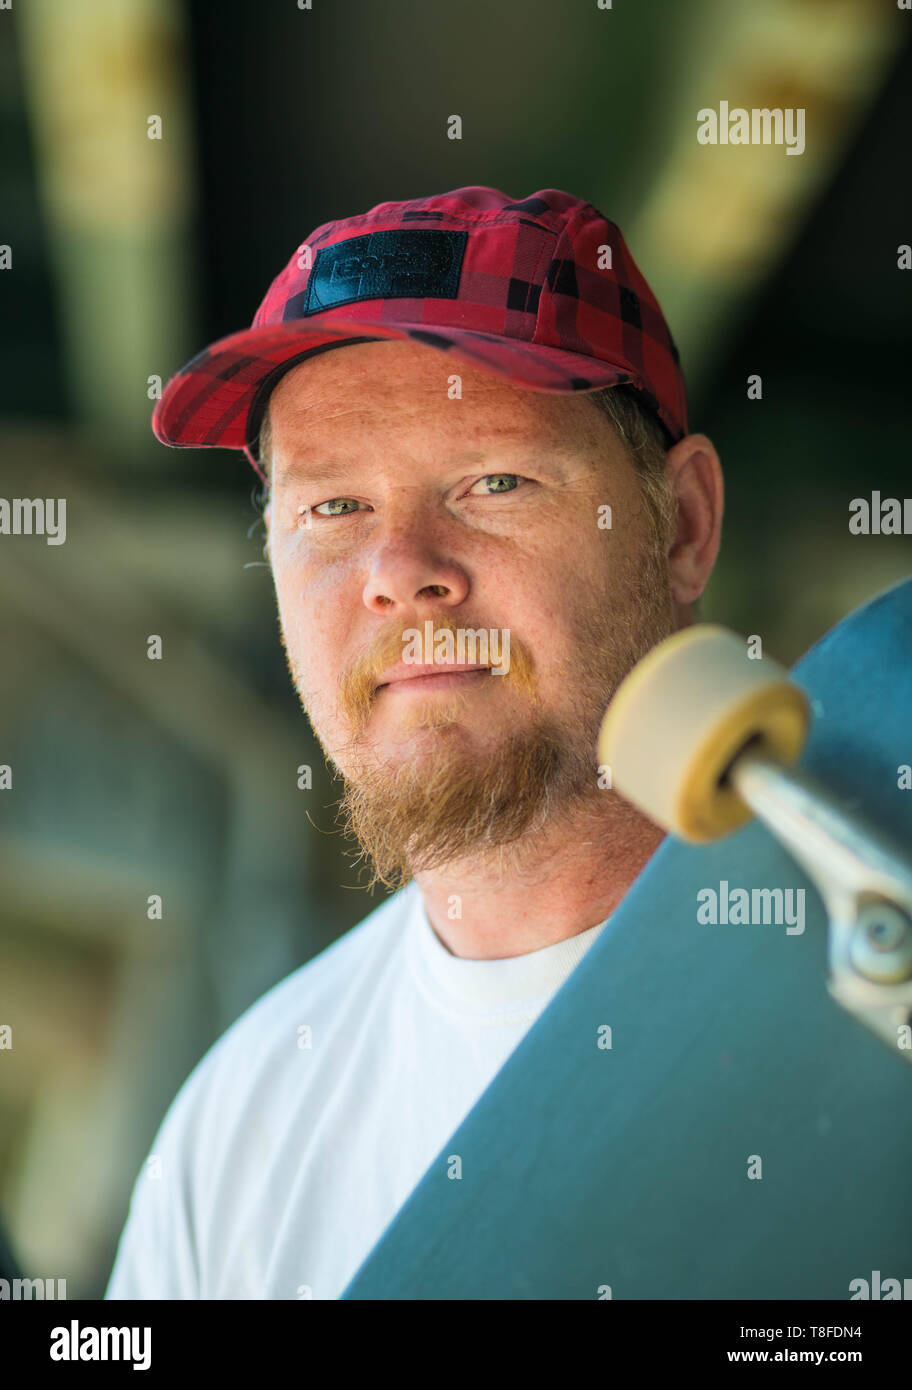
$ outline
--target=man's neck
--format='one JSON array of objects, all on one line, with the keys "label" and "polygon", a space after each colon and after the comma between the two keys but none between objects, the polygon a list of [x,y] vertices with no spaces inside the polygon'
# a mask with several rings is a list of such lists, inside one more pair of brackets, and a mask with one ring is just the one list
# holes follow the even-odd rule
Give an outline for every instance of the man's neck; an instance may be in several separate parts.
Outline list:
[{"label": "man's neck", "polygon": [[415,875],[429,920],[437,936],[455,957],[483,960],[500,959],[527,954],[569,938],[603,922],[613,912],[665,836],[662,830],[615,796],[607,805],[581,810],[519,843]]}]

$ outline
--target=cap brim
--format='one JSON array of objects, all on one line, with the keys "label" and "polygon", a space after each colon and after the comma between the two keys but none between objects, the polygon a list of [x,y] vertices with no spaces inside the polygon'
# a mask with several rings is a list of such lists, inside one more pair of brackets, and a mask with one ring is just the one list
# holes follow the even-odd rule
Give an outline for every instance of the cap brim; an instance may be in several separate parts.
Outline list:
[{"label": "cap brim", "polygon": [[583,354],[471,330],[404,323],[392,324],[318,317],[246,329],[215,342],[189,361],[168,383],[151,417],[153,432],[159,441],[171,447],[248,449],[256,439],[265,401],[285,372],[314,354],[362,342],[385,340],[411,340],[452,355],[457,360],[499,376],[525,389],[555,392],[579,392],[635,381],[636,374],[629,364],[608,364]]}]

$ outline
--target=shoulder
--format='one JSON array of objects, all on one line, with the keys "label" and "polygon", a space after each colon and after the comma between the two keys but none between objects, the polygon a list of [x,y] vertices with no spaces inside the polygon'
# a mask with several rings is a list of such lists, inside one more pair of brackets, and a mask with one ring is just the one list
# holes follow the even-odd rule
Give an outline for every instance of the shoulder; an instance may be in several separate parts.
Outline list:
[{"label": "shoulder", "polygon": [[262,1135],[285,1121],[319,1071],[305,1064],[319,1052],[331,1051],[334,1033],[343,1053],[352,1020],[365,1015],[384,978],[401,972],[405,925],[419,891],[414,883],[380,903],[365,919],[262,995],[215,1041],[187,1077],[166,1112],[132,1191],[130,1211],[106,1297],[194,1298],[204,1296],[205,1280],[201,1259],[216,1195],[236,1191],[245,1173],[255,1172]]},{"label": "shoulder", "polygon": [[175,1108],[186,1091],[198,1099],[200,1092],[220,1082],[234,1090],[243,1089],[244,1080],[253,1081],[265,1069],[272,1069],[283,1056],[308,1045],[312,1033],[324,1033],[338,1017],[341,1006],[351,1011],[359,997],[375,990],[385,969],[400,969],[396,958],[404,936],[403,928],[419,891],[414,883],[383,901],[366,918],[263,994],[215,1041],[191,1073],[174,1103]]},{"label": "shoulder", "polygon": [[377,965],[388,959],[402,939],[404,923],[414,904],[417,887],[413,884],[379,904],[363,921],[351,928],[312,959],[278,982],[249,1007],[210,1049],[212,1053],[246,1048],[257,1039],[266,1040],[278,1032],[282,1037],[287,1023],[298,1019],[302,1007],[316,1016],[338,1005],[342,991],[348,996],[357,989],[359,982],[375,980]]}]

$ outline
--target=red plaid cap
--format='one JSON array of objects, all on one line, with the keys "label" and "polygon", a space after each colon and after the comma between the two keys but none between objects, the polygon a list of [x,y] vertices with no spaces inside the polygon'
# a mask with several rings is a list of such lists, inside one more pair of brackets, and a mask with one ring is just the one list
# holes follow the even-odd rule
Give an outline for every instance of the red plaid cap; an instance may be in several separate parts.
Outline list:
[{"label": "red plaid cap", "polygon": [[241,448],[262,478],[255,453],[265,402],[283,374],[312,355],[359,342],[408,338],[532,390],[577,393],[626,383],[659,419],[672,443],[687,432],[685,387],[677,351],[660,308],[617,228],[591,205],[560,190],[544,188],[518,201],[491,187],[467,186],[433,197],[379,205],[364,214],[319,226],[295,251],[260,303],[251,327],[221,339],[194,357],[169,381],[152,417],[153,432],[162,443],[176,447]]}]

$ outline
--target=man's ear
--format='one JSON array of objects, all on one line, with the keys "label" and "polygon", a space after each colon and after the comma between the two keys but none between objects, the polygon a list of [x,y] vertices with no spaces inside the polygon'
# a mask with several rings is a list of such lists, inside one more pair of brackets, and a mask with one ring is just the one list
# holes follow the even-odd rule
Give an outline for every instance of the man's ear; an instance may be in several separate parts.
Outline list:
[{"label": "man's ear", "polygon": [[677,497],[678,508],[676,532],[668,553],[669,580],[674,603],[686,606],[697,601],[706,587],[716,561],[720,544],[724,499],[724,482],[719,458],[711,441],[703,434],[689,434],[676,443],[667,453],[666,475]]},{"label": "man's ear", "polygon": [[269,551],[272,506],[271,500],[266,503],[263,511],[264,525],[266,539],[265,539],[263,552],[264,558],[267,562],[271,563],[271,559]]}]

